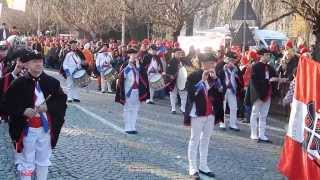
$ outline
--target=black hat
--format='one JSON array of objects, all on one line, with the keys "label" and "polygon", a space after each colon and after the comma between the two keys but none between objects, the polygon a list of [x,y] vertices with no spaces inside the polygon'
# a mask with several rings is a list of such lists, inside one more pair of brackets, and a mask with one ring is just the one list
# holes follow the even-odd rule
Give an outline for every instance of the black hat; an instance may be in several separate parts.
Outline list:
[{"label": "black hat", "polygon": [[22,53],[20,57],[21,57],[21,62],[25,63],[32,60],[39,59],[43,59],[43,57],[41,53],[36,50],[25,50],[20,53]]},{"label": "black hat", "polygon": [[237,54],[235,52],[229,51],[225,54],[226,57],[234,59],[237,59]]},{"label": "black hat", "polygon": [[264,48],[259,50],[258,49],[257,54],[262,55],[266,54],[271,53],[270,50]]},{"label": "black hat", "polygon": [[78,42],[76,40],[73,40],[69,41],[69,44],[76,44]]},{"label": "black hat", "polygon": [[135,49],[135,48],[131,48],[127,50],[127,54],[135,54],[139,52]]},{"label": "black hat", "polygon": [[172,51],[173,53],[183,51],[181,48],[174,48]]},{"label": "black hat", "polygon": [[150,49],[155,50],[157,50],[157,46],[153,44],[150,46]]}]

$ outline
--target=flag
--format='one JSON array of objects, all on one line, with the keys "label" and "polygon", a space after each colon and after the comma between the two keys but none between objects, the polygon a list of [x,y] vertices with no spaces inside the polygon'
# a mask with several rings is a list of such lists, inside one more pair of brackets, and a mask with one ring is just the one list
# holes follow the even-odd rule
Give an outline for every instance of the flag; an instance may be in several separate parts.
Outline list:
[{"label": "flag", "polygon": [[320,64],[306,56],[301,56],[297,72],[295,92],[291,108],[291,111],[287,134],[284,141],[284,145],[280,157],[278,167],[279,171],[289,179],[310,180],[320,179]]},{"label": "flag", "polygon": [[17,10],[24,11],[25,11],[26,5],[26,0],[7,0],[8,9],[9,8]]}]

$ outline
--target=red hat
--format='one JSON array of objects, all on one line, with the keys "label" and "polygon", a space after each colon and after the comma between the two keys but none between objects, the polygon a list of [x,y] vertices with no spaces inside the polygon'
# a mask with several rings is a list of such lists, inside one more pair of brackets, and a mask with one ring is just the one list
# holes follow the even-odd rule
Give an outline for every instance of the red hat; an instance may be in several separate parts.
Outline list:
[{"label": "red hat", "polygon": [[142,42],[143,45],[149,45],[150,44],[150,40],[148,39],[144,39]]},{"label": "red hat", "polygon": [[286,49],[293,48],[293,42],[290,40],[288,40],[285,45],[285,47]]},{"label": "red hat", "polygon": [[304,44],[300,44],[298,47],[299,50],[302,50],[304,47],[305,49]]},{"label": "red hat", "polygon": [[300,50],[300,54],[303,54],[309,52],[309,48],[304,47]]},{"label": "red hat", "polygon": [[248,53],[248,57],[251,59],[255,60],[255,61],[259,59],[259,57],[256,51],[250,50]]}]

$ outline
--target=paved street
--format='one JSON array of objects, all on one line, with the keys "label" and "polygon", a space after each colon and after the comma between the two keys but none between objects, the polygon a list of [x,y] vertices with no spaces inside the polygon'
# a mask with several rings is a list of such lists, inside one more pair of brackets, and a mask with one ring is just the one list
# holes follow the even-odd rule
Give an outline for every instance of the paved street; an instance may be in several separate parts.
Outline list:
[{"label": "paved street", "polygon": [[[122,106],[114,103],[114,95],[102,94],[93,91],[93,84],[89,91],[81,90],[81,104],[69,104],[66,117],[66,121],[52,159],[53,164],[49,169],[49,179],[86,179],[90,180],[107,179],[188,179],[187,152],[187,147],[190,133],[190,129],[182,126],[182,114],[170,115],[169,99],[157,101],[156,105],[141,105],[137,126],[139,135],[128,135],[123,133]],[[259,144],[249,139],[249,127],[245,124],[240,124],[241,132],[221,131],[215,127],[209,150],[209,166],[217,175],[216,179],[221,180],[273,180],[282,179],[281,175],[277,172],[276,167],[284,133],[283,124],[272,121],[274,127],[270,127],[267,132],[275,143],[273,145],[267,144]],[[11,163],[12,159],[12,151],[6,125],[0,124],[0,179],[15,179]],[[49,73],[55,75],[57,73]]]}]

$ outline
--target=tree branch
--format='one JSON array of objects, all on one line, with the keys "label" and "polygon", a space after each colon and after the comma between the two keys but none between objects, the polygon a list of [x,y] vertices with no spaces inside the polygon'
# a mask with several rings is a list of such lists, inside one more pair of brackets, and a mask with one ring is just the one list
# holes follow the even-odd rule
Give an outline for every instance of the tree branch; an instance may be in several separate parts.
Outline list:
[{"label": "tree branch", "polygon": [[295,11],[293,10],[291,11],[286,13],[278,17],[267,22],[261,26],[261,29],[263,29],[267,27],[269,25],[282,19],[293,14],[294,14]]}]

